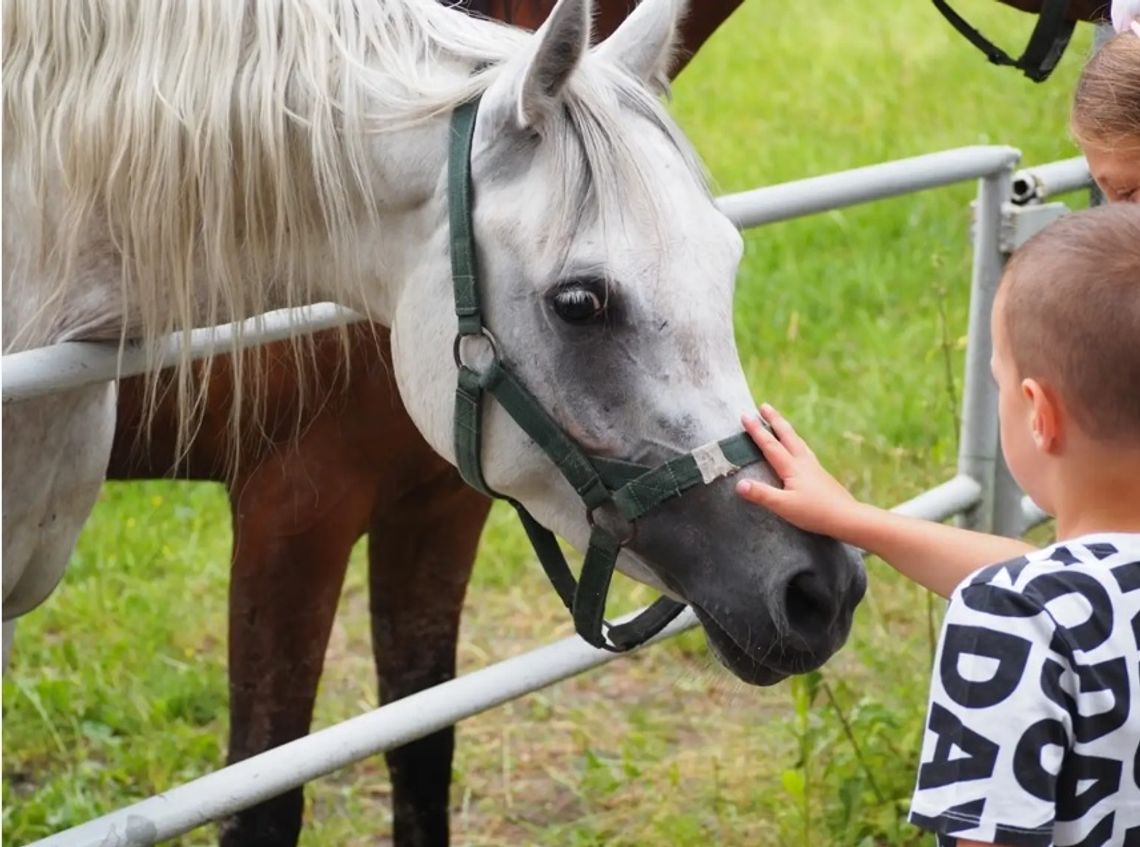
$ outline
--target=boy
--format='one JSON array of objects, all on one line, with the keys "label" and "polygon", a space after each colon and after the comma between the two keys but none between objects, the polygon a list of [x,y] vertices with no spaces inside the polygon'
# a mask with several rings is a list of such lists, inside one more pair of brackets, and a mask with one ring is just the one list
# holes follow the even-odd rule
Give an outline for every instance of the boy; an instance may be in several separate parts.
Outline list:
[{"label": "boy", "polygon": [[897,516],[856,501],[821,466],[787,421],[768,405],[760,409],[773,434],[750,415],[744,424],[783,481],[783,489],[752,481],[738,483],[739,494],[807,530],[838,537],[878,555],[909,578],[950,599],[936,659],[922,755],[910,820],[937,833],[940,845],[1140,845],[1140,207],[1122,203],[1064,216],[1015,253],[1005,272],[992,315],[994,377],[998,384],[1003,452],[1013,476],[1037,504],[1056,517],[1057,543],[1039,551],[1020,541]]}]

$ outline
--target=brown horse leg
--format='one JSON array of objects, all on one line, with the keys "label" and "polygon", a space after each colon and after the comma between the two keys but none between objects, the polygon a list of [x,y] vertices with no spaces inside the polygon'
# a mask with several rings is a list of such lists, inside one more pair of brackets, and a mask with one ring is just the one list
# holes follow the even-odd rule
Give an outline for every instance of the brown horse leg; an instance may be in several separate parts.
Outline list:
[{"label": "brown horse leg", "polygon": [[[374,650],[382,700],[387,703],[452,678],[455,674],[456,648],[461,611],[479,537],[491,502],[462,484],[456,472],[449,468],[426,485],[416,488],[394,507],[374,516],[369,538],[370,568],[370,597]],[[454,729],[450,727],[387,753],[393,796],[394,842],[397,847],[441,847],[449,842],[448,812]]]},{"label": "brown horse leg", "polygon": [[[235,487],[234,508],[235,543],[230,594],[230,632],[229,655],[231,725],[228,762],[235,762],[308,733],[318,682],[352,544],[364,533],[372,506],[372,486],[354,483],[330,497],[310,472],[299,461],[272,459],[260,467],[241,487]],[[293,847],[297,842],[303,815],[303,789],[297,788],[235,815],[221,826],[222,847]],[[291,525],[292,516],[304,516],[305,526]]]}]

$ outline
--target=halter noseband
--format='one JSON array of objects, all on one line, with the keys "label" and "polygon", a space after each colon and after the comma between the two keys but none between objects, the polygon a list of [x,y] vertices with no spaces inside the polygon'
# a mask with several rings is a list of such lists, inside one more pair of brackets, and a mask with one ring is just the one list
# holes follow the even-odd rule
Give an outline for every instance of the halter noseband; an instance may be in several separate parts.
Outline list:
[{"label": "halter noseband", "polygon": [[[697,486],[707,484],[760,460],[763,456],[746,432],[698,448],[655,467],[586,454],[562,429],[506,365],[495,338],[484,324],[479,292],[472,214],[471,151],[479,98],[458,107],[451,119],[448,170],[450,253],[458,331],[453,348],[458,372],[454,437],[457,466],[466,483],[489,496],[507,500],[514,507],[549,580],[572,615],[577,633],[592,646],[621,653],[640,645],[664,628],[685,606],[665,596],[658,599],[634,619],[619,625],[608,624],[604,617],[607,594],[620,550],[635,538],[637,520],[661,504]],[[579,581],[575,579],[552,532],[540,525],[519,502],[489,489],[481,470],[482,404],[484,394],[490,394],[551,460],[583,500],[591,533]],[[464,341],[479,339],[490,348],[491,363],[478,371],[463,361]]]}]

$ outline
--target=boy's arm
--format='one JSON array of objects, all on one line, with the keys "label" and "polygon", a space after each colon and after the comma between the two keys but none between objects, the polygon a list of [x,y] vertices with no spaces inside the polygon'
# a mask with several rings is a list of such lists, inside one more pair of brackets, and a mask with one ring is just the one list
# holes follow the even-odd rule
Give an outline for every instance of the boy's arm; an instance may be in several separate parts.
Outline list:
[{"label": "boy's arm", "polygon": [[856,503],[849,511],[842,514],[834,532],[827,533],[878,556],[905,576],[943,597],[949,597],[959,583],[976,570],[987,565],[1016,558],[1036,549],[1018,539],[996,536],[896,514],[866,504]]},{"label": "boy's arm", "polygon": [[898,515],[855,500],[820,464],[809,447],[799,438],[791,424],[767,404],[761,407],[762,417],[773,427],[770,433],[757,417],[745,416],[742,424],[761,449],[768,461],[784,483],[783,489],[747,479],[738,483],[737,492],[745,499],[762,506],[803,529],[837,538],[879,556],[907,577],[946,598],[965,577],[982,566],[1014,558],[1036,549],[1020,540],[980,533]]}]

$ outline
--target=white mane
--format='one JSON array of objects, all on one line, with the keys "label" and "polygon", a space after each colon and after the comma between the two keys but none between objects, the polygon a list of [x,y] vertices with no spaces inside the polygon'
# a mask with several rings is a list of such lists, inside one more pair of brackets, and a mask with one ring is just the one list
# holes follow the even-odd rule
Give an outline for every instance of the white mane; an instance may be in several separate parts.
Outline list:
[{"label": "white mane", "polygon": [[[31,248],[26,266],[8,270],[51,281],[38,315],[22,329],[55,340],[106,334],[108,329],[57,325],[62,303],[84,294],[72,271],[82,255],[102,251],[121,264],[122,314],[127,316],[110,333],[151,343],[162,335],[200,325],[232,321],[277,306],[312,302],[315,284],[341,291],[350,304],[367,269],[355,267],[353,244],[378,216],[367,152],[369,134],[402,130],[444,113],[486,89],[505,63],[525,53],[530,35],[522,30],[471,17],[428,0],[234,0],[107,2],[96,0],[5,0],[3,42],[5,165],[28,180],[39,207],[26,210],[29,220],[43,221],[39,249]],[[619,210],[629,205],[631,185],[652,197],[650,183],[618,128],[620,112],[631,108],[664,129],[692,162],[696,161],[649,90],[615,69],[585,65],[575,74],[566,96],[566,118],[545,142],[555,144],[566,182],[558,196],[568,235],[587,208]],[[471,74],[439,74],[446,62],[487,69]],[[184,395],[190,370],[185,362],[178,370]],[[5,348],[19,346],[20,338],[5,338]]]}]

